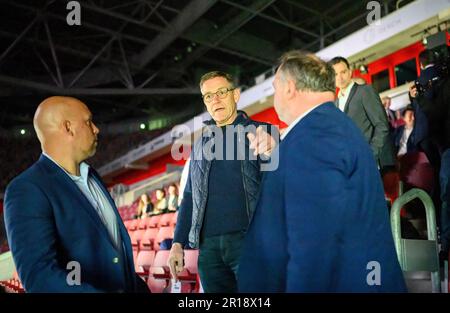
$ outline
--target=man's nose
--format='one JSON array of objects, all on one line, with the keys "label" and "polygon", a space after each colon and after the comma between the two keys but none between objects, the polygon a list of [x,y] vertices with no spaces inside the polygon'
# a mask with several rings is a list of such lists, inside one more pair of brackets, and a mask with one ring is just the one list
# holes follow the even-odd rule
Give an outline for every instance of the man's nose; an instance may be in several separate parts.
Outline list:
[{"label": "man's nose", "polygon": [[99,132],[99,130],[95,124],[93,124],[93,130],[94,134],[98,134]]},{"label": "man's nose", "polygon": [[211,101],[213,102],[217,100],[215,99],[219,99],[219,97],[217,93],[213,93],[215,94],[212,94],[212,100]]}]

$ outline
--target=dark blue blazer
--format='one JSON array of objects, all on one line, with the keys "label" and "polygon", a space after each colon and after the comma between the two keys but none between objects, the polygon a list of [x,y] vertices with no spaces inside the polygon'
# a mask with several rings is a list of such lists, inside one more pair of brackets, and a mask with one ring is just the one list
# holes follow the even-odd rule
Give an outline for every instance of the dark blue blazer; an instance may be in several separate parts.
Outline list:
[{"label": "dark blue blazer", "polygon": [[[277,170],[264,173],[259,201],[244,242],[238,277],[239,292],[404,292],[406,288],[395,250],[381,179],[370,147],[356,125],[329,101],[317,107],[301,120],[288,134],[273,153],[279,153],[279,166]],[[367,278],[371,282],[377,277],[381,277],[380,285],[368,285]],[[380,276],[371,276],[374,272],[379,264]]]},{"label": "dark blue blazer", "polygon": [[[115,211],[122,241],[122,249],[115,248],[106,228],[100,219],[98,214],[81,191],[62,169],[43,155],[36,163],[13,180],[8,186],[5,196],[5,221],[9,243],[20,278],[27,292],[144,292],[149,290],[146,285],[135,273],[130,239],[115,205],[99,176],[94,170],[90,169],[89,175],[95,179],[103,189]],[[81,271],[81,284],[72,286],[67,283],[67,276],[74,268],[70,261],[78,261]],[[69,276],[72,280],[75,276]]]}]

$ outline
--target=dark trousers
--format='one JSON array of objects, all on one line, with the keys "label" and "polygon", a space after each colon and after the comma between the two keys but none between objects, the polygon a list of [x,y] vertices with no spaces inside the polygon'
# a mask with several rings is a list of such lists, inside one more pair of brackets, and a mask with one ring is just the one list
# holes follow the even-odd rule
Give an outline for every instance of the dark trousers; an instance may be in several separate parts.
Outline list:
[{"label": "dark trousers", "polygon": [[222,235],[209,237],[201,239],[199,250],[198,269],[203,289],[205,293],[237,293],[237,280],[238,264],[241,252],[241,248],[245,232],[240,231]]},{"label": "dark trousers", "polygon": [[442,249],[447,252],[449,251],[450,237],[450,148],[444,151],[442,157],[440,175],[441,199],[441,235]]}]

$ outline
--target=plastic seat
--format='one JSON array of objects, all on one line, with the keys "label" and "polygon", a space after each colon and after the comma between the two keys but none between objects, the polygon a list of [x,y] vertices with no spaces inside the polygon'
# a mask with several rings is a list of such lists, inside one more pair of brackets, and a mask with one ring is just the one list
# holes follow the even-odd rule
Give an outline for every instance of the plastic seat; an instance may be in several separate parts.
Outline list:
[{"label": "plastic seat", "polygon": [[135,230],[130,237],[132,246],[134,250],[138,250],[139,246],[139,244],[145,232],[145,230]]},{"label": "plastic seat", "polygon": [[126,220],[126,216],[124,215],[123,217],[124,221],[124,225],[127,230],[129,230],[129,226],[131,222],[130,220]]},{"label": "plastic seat", "polygon": [[400,177],[399,173],[395,171],[391,171],[383,175],[383,182],[385,197],[390,200],[391,204],[398,198],[399,194],[399,187]]},{"label": "plastic seat", "polygon": [[158,233],[159,229],[155,228],[147,228],[144,234],[141,239],[140,243],[139,244],[139,249],[142,250],[153,250],[155,240]]},{"label": "plastic seat", "polygon": [[155,215],[149,218],[150,219],[147,223],[147,228],[157,228],[158,226],[159,220],[161,219],[161,215]]},{"label": "plastic seat", "polygon": [[166,213],[161,215],[161,218],[158,223],[158,227],[160,227],[169,226],[174,214],[176,213]]},{"label": "plastic seat", "polygon": [[147,227],[147,223],[146,218],[142,219],[139,219],[139,221],[137,227],[139,229],[144,229],[144,231]]},{"label": "plastic seat", "polygon": [[144,277],[148,276],[150,267],[152,266],[155,258],[155,251],[140,251],[138,254],[135,264],[135,269],[137,274],[138,273],[142,278],[142,276]]},{"label": "plastic seat", "polygon": [[179,273],[178,277],[182,284],[182,292],[192,293],[198,289],[197,286],[198,264],[198,260],[199,250],[192,250],[186,249],[188,250],[184,250],[184,270],[180,273]]},{"label": "plastic seat", "polygon": [[178,212],[179,211],[177,211],[173,213],[172,218],[169,224],[171,226],[175,226],[177,224]]},{"label": "plastic seat", "polygon": [[138,251],[133,249],[132,254],[133,252],[133,261],[136,265],[137,255],[138,255]]},{"label": "plastic seat", "polygon": [[166,250],[161,250],[156,253],[153,263],[149,270],[149,275],[147,283],[152,293],[161,293],[169,286],[170,276],[170,271],[167,263],[170,251]]},{"label": "plastic seat", "polygon": [[159,250],[159,246],[162,241],[166,239],[173,239],[174,235],[174,227],[170,226],[160,227],[154,244],[154,250]]},{"label": "plastic seat", "polygon": [[129,220],[128,226],[128,230],[132,230],[130,231],[136,230],[140,221],[139,219],[134,219],[130,221]]}]

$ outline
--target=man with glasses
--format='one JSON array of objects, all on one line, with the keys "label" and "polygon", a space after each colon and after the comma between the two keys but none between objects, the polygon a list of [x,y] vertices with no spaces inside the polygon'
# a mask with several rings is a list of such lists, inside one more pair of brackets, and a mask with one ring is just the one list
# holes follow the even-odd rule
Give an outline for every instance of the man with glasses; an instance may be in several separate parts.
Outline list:
[{"label": "man with glasses", "polygon": [[[232,77],[226,73],[216,71],[204,74],[199,82],[203,100],[212,119],[206,122],[202,137],[195,143],[192,151],[188,178],[180,208],[174,239],[169,258],[169,265],[174,279],[183,270],[183,247],[200,248],[198,267],[202,285],[205,292],[237,292],[237,284],[236,277],[242,241],[256,206],[261,176],[261,166],[265,157],[261,158],[261,154],[270,155],[276,141],[269,134],[278,135],[268,129],[269,124],[261,123],[251,120],[243,111],[237,111],[237,105],[240,95],[239,89],[235,88]],[[239,149],[240,144],[245,145],[245,149]]]}]

